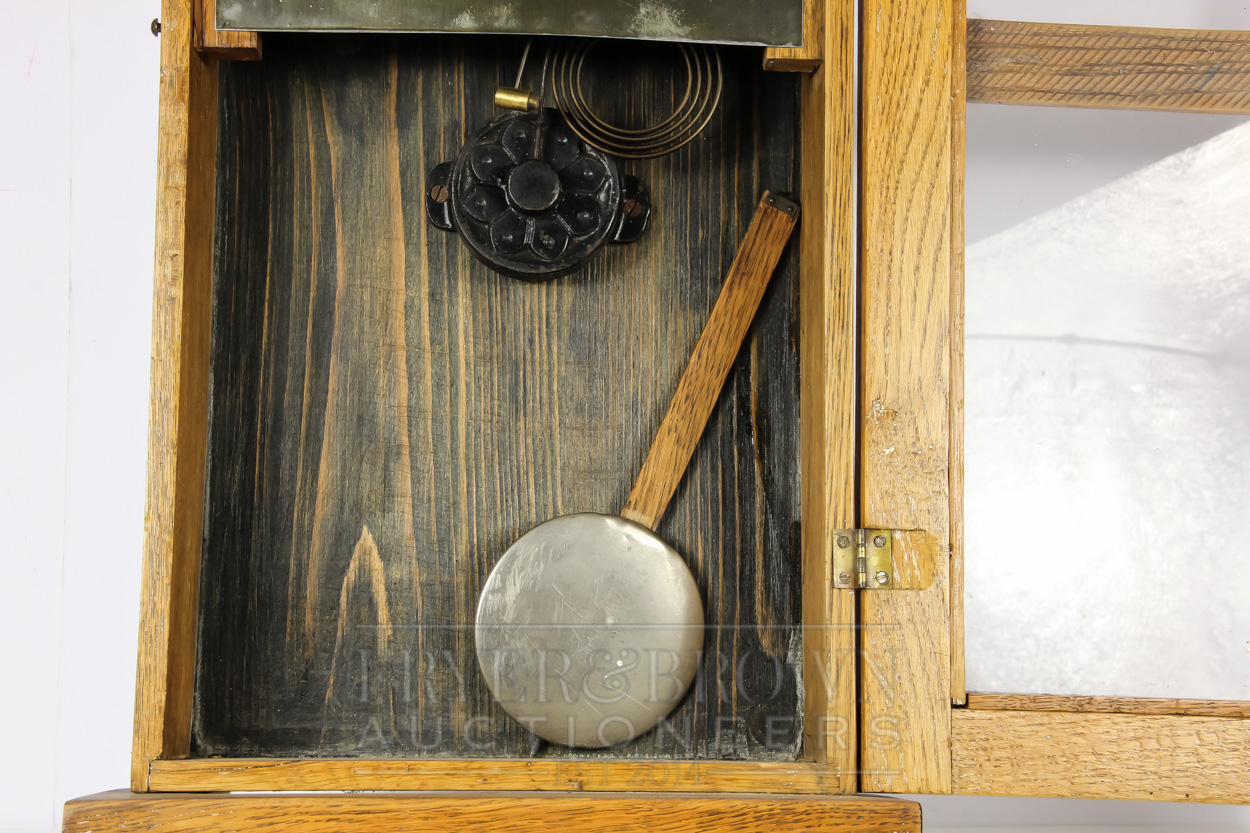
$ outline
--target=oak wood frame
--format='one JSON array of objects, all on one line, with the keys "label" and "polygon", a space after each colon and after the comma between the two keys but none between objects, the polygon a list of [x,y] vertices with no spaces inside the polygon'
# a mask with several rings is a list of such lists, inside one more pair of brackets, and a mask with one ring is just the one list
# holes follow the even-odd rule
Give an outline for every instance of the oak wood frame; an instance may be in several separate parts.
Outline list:
[{"label": "oak wood frame", "polygon": [[189,752],[194,655],[207,422],[209,337],[211,325],[212,239],[216,142],[217,65],[193,48],[192,0],[166,0],[162,6],[161,71],[159,98],[158,179],[147,490],[131,783],[135,789],[146,789],[150,760],[185,756]]},{"label": "oak wood frame", "polygon": [[921,590],[876,591],[860,593],[861,790],[891,792],[949,792],[951,643],[950,544],[950,415],[952,274],[953,257],[951,188],[954,167],[953,68],[955,64],[956,0],[864,0],[862,18],[860,207],[861,211],[860,386],[860,527],[924,530],[936,539],[939,554],[930,586]]},{"label": "oak wood frame", "polygon": [[[964,102],[973,95],[974,78],[964,78],[963,35],[974,36],[975,27],[964,27],[964,0],[866,0],[863,15],[861,206],[862,237],[861,527],[923,528],[936,537],[946,557],[938,558],[934,583],[925,589],[861,593],[861,789],[868,791],[1173,800],[1250,803],[1250,703],[964,694],[962,647],[963,181]],[[1107,97],[1081,102],[1090,106],[1120,106]]]},{"label": "oak wood frame", "polygon": [[221,30],[216,27],[216,0],[194,0],[193,12],[194,20],[194,44],[196,49],[204,55],[219,59],[234,60],[260,60],[262,56],[261,36],[259,32],[235,30]]},{"label": "oak wood frame", "polygon": [[983,693],[968,693],[967,698],[968,708],[976,710],[1033,711],[1044,712],[1085,712],[1109,714],[1183,715],[1215,717],[1250,717],[1250,702],[1238,701],[1200,700],[1096,696],[1022,695]]},{"label": "oak wood frame", "polygon": [[440,793],[373,795],[236,795],[168,794],[157,796],[114,791],[67,802],[64,833],[120,833],[137,829],[160,833],[192,833],[254,829],[305,830],[317,833],[411,833],[436,828],[447,831],[527,831],[539,826],[557,829],[569,827],[594,833],[653,831],[660,833],[691,833],[730,829],[772,830],[781,833],[920,833],[920,806],[914,802],[880,797],[794,797],[604,794],[534,795],[519,797],[514,793]]},{"label": "oak wood frame", "polygon": [[513,760],[206,760],[189,758],[205,460],[216,144],[217,56],[241,57],[212,47],[195,21],[211,21],[211,0],[163,0],[162,21],[158,212],[150,425],[141,618],[131,787],[134,792],[302,789],[412,789],[645,790],[656,792],[851,793],[856,791],[853,595],[831,590],[826,553],[832,529],[850,524],[854,457],[851,358],[853,354],[852,79],[854,60],[854,4],[837,0],[812,0],[808,7],[822,9],[811,42],[827,59],[801,82],[803,249],[800,271],[802,331],[800,350],[808,371],[802,377],[801,456],[806,462],[802,484],[804,505],[812,507],[803,526],[803,622],[808,630],[804,762],[785,764],[741,762],[569,762]]},{"label": "oak wood frame", "polygon": [[1250,31],[1185,30],[972,20],[967,23],[968,100],[1027,105],[1238,114],[1250,112]]},{"label": "oak wood frame", "polygon": [[836,770],[824,764],[679,760],[582,761],[568,760],[311,759],[210,759],[155,760],[151,765],[150,790],[184,792],[260,790],[415,790],[607,792],[813,794],[840,794]]}]

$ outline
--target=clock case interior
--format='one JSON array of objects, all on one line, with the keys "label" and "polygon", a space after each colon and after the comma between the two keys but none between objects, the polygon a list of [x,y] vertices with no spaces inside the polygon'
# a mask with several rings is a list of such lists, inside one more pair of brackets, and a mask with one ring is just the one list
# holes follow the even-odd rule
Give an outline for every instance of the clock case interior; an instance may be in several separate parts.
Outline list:
[{"label": "clock case interior", "polygon": [[[654,208],[650,227],[637,244],[605,247],[580,271],[548,282],[526,283],[491,272],[457,238],[427,223],[424,195],[427,173],[494,116],[493,90],[514,80],[523,38],[484,35],[271,35],[266,36],[264,61],[220,63],[207,467],[191,750],[192,757],[666,758],[783,761],[802,759],[802,689],[798,234],[790,244],[659,533],[687,559],[701,591],[708,624],[701,670],[692,691],[661,727],[621,747],[587,752],[541,743],[494,704],[475,663],[472,628],[479,591],[496,560],[526,529],[562,513],[620,511],[763,190],[799,193],[799,79],[792,73],[762,71],[759,48],[721,47],[725,85],[719,108],[704,132],[688,146],[661,159],[617,163],[648,186]],[[604,117],[641,125],[672,110],[683,80],[663,45],[614,45],[586,83]]]}]

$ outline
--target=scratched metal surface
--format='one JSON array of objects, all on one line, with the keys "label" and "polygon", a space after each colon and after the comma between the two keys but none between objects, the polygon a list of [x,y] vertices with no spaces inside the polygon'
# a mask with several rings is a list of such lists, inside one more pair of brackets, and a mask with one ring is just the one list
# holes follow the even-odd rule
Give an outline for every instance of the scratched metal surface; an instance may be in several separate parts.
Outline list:
[{"label": "scratched metal surface", "polygon": [[677,706],[696,674],[702,654],[704,615],[697,587],[680,554],[649,530],[623,518],[593,513],[565,515],[537,526],[513,544],[492,571],[482,591],[475,629],[475,645],[479,666],[494,697],[511,716],[548,741],[584,748],[615,746],[652,729]]},{"label": "scratched metal surface", "polygon": [[261,0],[218,0],[216,7],[217,28],[269,31],[293,30],[346,31],[475,32],[613,37],[782,46],[802,46],[802,0],[614,0],[610,2],[583,0],[422,0]]}]

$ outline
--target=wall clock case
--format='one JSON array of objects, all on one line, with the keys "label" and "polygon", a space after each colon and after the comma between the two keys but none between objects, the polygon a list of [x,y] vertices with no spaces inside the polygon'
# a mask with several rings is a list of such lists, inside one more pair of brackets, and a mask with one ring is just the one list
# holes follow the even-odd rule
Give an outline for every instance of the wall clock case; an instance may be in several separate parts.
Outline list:
[{"label": "wall clock case", "polygon": [[[578,273],[536,285],[495,275],[424,218],[424,177],[491,117],[494,87],[510,81],[521,41],[512,35],[264,34],[220,30],[199,1],[166,0],[163,10],[159,181],[147,525],[133,769],[130,790],[69,803],[67,830],[190,819],[206,830],[299,819],[366,830],[576,822],[589,829],[732,824],[828,830],[920,830],[918,804],[860,793],[969,793],[1244,801],[1250,736],[1244,704],[968,694],[963,673],[963,161],[966,100],[1040,97],[967,55],[1015,47],[982,22],[969,27],[956,0],[807,2],[803,48],[723,47],[724,101],[703,136],[673,155],[626,166],[652,189],[652,227],[638,244],[606,249]],[[710,621],[700,680],[669,728],[613,749],[577,752],[536,742],[495,706],[474,665],[471,626],[479,587],[508,542],[538,522],[569,511],[611,511],[622,502],[762,191],[793,193],[803,216],[660,533],[689,559]],[[1115,106],[1245,111],[1246,39],[1201,32],[1243,59],[1205,91],[1116,97]],[[838,571],[840,540],[860,528],[889,535],[885,585],[862,590]],[[640,44],[637,71],[613,102],[624,112],[665,102],[663,50]],[[1072,107],[1107,104],[1097,72],[1047,82]],[[358,789],[387,795],[307,795]]]}]

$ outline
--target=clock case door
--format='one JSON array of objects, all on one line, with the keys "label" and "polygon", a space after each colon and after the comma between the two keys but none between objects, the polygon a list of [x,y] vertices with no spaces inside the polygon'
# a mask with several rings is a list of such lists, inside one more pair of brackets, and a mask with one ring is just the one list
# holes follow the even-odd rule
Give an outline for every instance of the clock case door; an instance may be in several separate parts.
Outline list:
[{"label": "clock case door", "polygon": [[[1171,33],[1148,30],[1063,27],[1067,48],[1023,54],[1055,34],[1045,26],[979,21],[969,27],[961,0],[864,0],[861,20],[875,22],[862,29],[861,127],[860,470],[860,527],[926,531],[938,541],[932,584],[921,590],[860,591],[861,790],[875,792],[1041,796],[1242,803],[1250,800],[1250,711],[1245,703],[977,694],[965,691],[963,654],[964,140],[966,101],[979,99],[1031,104],[1232,112],[1247,112],[1246,75],[1202,74],[1220,80],[1206,87],[1193,56],[1160,48],[1161,40],[1248,51],[1246,33]],[[1114,90],[1120,74],[1104,71],[1134,47],[1152,49],[1177,88],[1160,92],[1160,79],[1123,82],[1137,94]],[[1080,49],[1089,58],[1084,72],[1064,66],[1049,74],[1038,62],[1067,60]],[[1010,75],[1012,56],[1030,64],[1028,81]]]}]

